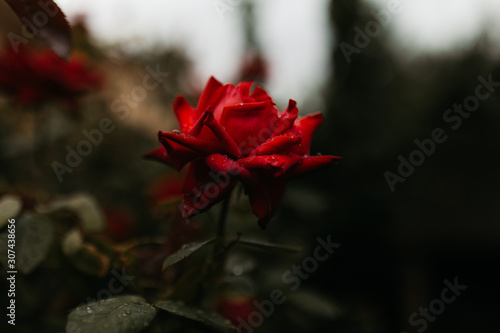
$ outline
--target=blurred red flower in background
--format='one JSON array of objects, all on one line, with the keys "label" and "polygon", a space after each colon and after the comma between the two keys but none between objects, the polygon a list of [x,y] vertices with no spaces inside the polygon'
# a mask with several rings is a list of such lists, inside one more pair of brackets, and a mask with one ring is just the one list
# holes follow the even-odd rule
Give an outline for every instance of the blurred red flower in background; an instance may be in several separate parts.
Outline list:
[{"label": "blurred red flower in background", "polygon": [[248,81],[252,80],[259,81],[266,81],[269,73],[267,61],[265,59],[260,53],[249,53],[244,57],[242,65],[240,69],[240,76],[242,81]]},{"label": "blurred red flower in background", "polygon": [[133,212],[125,207],[112,207],[104,210],[104,213],[106,221],[106,235],[112,240],[116,242],[123,242],[133,237],[135,233],[136,225],[136,220]]},{"label": "blurred red flower in background", "polygon": [[179,178],[172,175],[167,175],[155,180],[151,185],[148,190],[148,196],[150,199],[152,205],[155,206],[177,200],[181,197],[182,182]]},{"label": "blurred red flower in background", "polygon": [[66,108],[71,109],[77,107],[77,99],[83,94],[102,85],[103,78],[101,74],[89,65],[82,55],[74,55],[70,61],[66,62],[47,49],[30,49],[26,47],[20,47],[17,52],[10,47],[6,47],[0,56],[0,89],[13,97],[16,102],[24,106],[32,106],[51,101],[58,101]]},{"label": "blurred red flower in background", "polygon": [[266,91],[258,86],[250,93],[252,82],[243,82],[235,86],[229,84],[223,85],[212,77],[208,82],[200,98],[196,108],[191,107],[183,96],[178,96],[173,103],[173,108],[180,125],[180,130],[171,133],[159,132],[159,140],[162,146],[144,156],[159,161],[179,170],[185,165],[190,164],[182,190],[184,197],[183,217],[187,218],[205,211],[228,195],[233,188],[236,180],[241,182],[249,196],[253,212],[259,219],[259,226],[265,227],[280,203],[288,180],[312,171],[336,164],[340,158],[335,156],[310,156],[310,146],[313,134],[323,120],[321,113],[299,118],[295,100],[291,100],[285,110],[279,112],[271,98]]},{"label": "blurred red flower in background", "polygon": [[257,300],[254,296],[249,296],[223,295],[217,302],[215,306],[217,312],[225,318],[229,320],[236,326],[240,325],[240,320],[247,321],[247,319],[253,311],[256,311],[256,306],[252,303]]}]

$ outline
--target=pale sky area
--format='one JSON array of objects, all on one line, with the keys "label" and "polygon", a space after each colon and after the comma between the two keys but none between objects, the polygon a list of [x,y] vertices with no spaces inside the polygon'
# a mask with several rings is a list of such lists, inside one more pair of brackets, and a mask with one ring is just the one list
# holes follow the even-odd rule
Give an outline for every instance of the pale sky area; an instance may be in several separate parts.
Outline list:
[{"label": "pale sky area", "polygon": [[[122,43],[126,49],[137,50],[157,44],[182,46],[195,65],[195,75],[204,81],[211,75],[226,83],[234,79],[243,52],[242,31],[240,0],[148,0],[136,1],[114,0],[55,0],[70,17],[83,12],[87,14],[90,30],[97,39],[105,43]],[[256,5],[258,38],[271,65],[271,73],[267,88],[275,99],[281,103],[291,98],[299,100],[323,84],[327,78],[331,48],[333,40],[327,26],[329,0],[254,0]],[[489,30],[500,32],[500,0],[401,0],[401,13],[391,16],[391,21],[387,27],[397,49],[412,53],[445,51],[472,40],[480,33],[486,23],[492,26]],[[381,10],[388,7],[388,0],[365,0],[377,4]],[[216,6],[217,2],[226,4],[226,9]]]}]

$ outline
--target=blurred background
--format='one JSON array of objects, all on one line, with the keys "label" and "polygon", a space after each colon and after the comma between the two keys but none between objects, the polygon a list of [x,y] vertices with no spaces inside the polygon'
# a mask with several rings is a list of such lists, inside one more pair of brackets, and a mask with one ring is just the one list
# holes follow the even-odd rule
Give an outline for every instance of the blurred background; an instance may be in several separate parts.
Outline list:
[{"label": "blurred background", "polygon": [[[78,120],[57,114],[50,105],[47,112],[55,115],[41,119],[32,113],[18,113],[5,96],[0,99],[1,108],[6,111],[0,117],[0,193],[12,193],[22,198],[24,207],[48,203],[76,193],[88,193],[104,212],[105,237],[119,243],[135,235],[148,236],[175,230],[181,239],[203,233],[204,222],[186,231],[167,218],[172,226],[164,225],[165,213],[156,206],[172,196],[163,184],[175,185],[176,171],[142,159],[140,155],[156,147],[157,130],[168,131],[177,127],[170,104],[178,93],[187,96],[193,105],[210,75],[227,84],[254,79],[269,92],[282,110],[290,98],[297,101],[301,115],[321,111],[326,119],[314,138],[312,151],[343,157],[339,166],[303,177],[290,184],[280,209],[265,232],[258,230],[253,216],[243,215],[241,206],[234,207],[234,230],[304,247],[301,255],[281,257],[237,251],[232,261],[247,269],[254,285],[246,292],[262,299],[280,285],[279,276],[314,251],[317,236],[330,238],[341,245],[302,285],[256,332],[468,332],[475,331],[496,332],[500,331],[497,266],[500,258],[500,178],[497,171],[500,146],[500,96],[498,92],[500,77],[500,7],[495,0],[426,1],[338,0],[297,1],[283,0],[241,1],[211,0],[167,1],[57,1],[72,23],[77,52],[103,74],[103,88],[82,98]],[[20,324],[28,333],[33,326],[62,331],[67,313],[100,287],[109,275],[83,265],[64,270],[65,261],[52,260],[20,280],[32,294],[37,282],[47,289],[38,296],[26,295],[25,310],[20,310]],[[67,145],[75,148],[82,137],[82,130],[96,128],[104,115],[112,119],[116,129],[59,183],[50,163],[65,160]],[[420,147],[414,142],[431,138],[434,129],[441,129],[447,137],[407,175],[398,175],[400,164]],[[170,73],[159,88],[148,92],[146,98],[127,105],[122,97],[143,81],[148,66]],[[441,312],[417,323],[424,315],[411,316],[441,297],[446,281],[456,281],[468,288]],[[0,3],[0,31],[3,38],[13,31],[20,34],[20,25],[5,4]],[[473,111],[453,112],[455,105],[468,103],[480,84],[489,97],[479,100]],[[37,144],[48,147],[49,154],[34,160],[29,151],[36,150]],[[37,141],[34,129],[51,133],[45,142]],[[56,233],[63,241],[71,228],[66,226]],[[142,249],[136,256],[149,257],[155,249]],[[116,105],[129,106],[126,116],[116,110]],[[152,274],[141,283],[153,285]],[[48,310],[41,300],[52,299]],[[75,292],[81,282],[88,287]]]}]

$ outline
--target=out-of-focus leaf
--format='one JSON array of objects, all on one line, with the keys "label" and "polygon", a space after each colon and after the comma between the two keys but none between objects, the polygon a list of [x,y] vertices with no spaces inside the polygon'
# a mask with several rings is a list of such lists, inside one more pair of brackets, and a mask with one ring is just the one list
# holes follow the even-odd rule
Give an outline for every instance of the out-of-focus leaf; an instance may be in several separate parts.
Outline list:
[{"label": "out-of-focus leaf", "polygon": [[181,302],[168,300],[164,300],[156,303],[155,306],[160,309],[164,310],[172,314],[188,319],[199,322],[223,332],[228,332],[236,329],[229,320],[225,319],[219,315],[213,312],[208,312],[201,309],[188,306]]},{"label": "out-of-focus leaf", "polygon": [[83,236],[79,228],[73,228],[65,234],[62,240],[61,245],[63,253],[65,254],[75,267],[81,271],[91,275],[102,277],[108,273],[111,260],[107,254],[101,252],[97,247],[92,244],[84,242]]},{"label": "out-of-focus leaf", "polygon": [[35,268],[43,261],[48,253],[54,237],[54,225],[46,216],[35,214],[24,214],[16,222],[16,244],[17,252],[16,261],[17,269],[26,274],[30,273]]},{"label": "out-of-focus leaf", "polygon": [[63,12],[53,0],[5,0],[28,30],[31,33],[40,41],[44,44],[60,57],[66,60],[69,59],[72,47],[72,39],[70,26]]},{"label": "out-of-focus leaf", "polygon": [[22,203],[21,199],[16,196],[12,195],[4,195],[0,200],[0,228],[2,228],[8,223],[8,219],[14,218],[20,211],[22,207]]},{"label": "out-of-focus leaf", "polygon": [[81,233],[79,229],[78,228],[74,228],[66,233],[63,238],[61,244],[64,255],[71,256],[77,253],[83,246],[83,238]]},{"label": "out-of-focus leaf", "polygon": [[58,200],[45,207],[40,207],[39,211],[46,213],[64,209],[72,211],[79,217],[81,225],[84,231],[90,233],[102,231],[105,227],[104,216],[97,202],[92,196],[85,194],[78,194],[68,198]]},{"label": "out-of-focus leaf", "polygon": [[200,249],[205,246],[209,244],[215,240],[215,238],[213,238],[206,241],[198,243],[192,243],[186,244],[179,250],[165,259],[163,263],[163,270],[164,270],[168,267],[184,259]]},{"label": "out-of-focus leaf", "polygon": [[106,255],[101,252],[92,244],[84,243],[77,251],[69,256],[69,257],[72,262],[79,270],[88,274],[101,277],[105,276],[108,272],[110,267],[110,258]]},{"label": "out-of-focus leaf", "polygon": [[338,318],[342,313],[341,308],[331,300],[317,293],[312,291],[303,290],[299,290],[294,292],[287,296],[289,302],[298,308],[302,311],[310,314],[322,317],[333,320]]},{"label": "out-of-focus leaf", "polygon": [[265,250],[273,251],[278,252],[291,252],[293,253],[300,252],[300,249],[296,247],[282,245],[274,244],[258,240],[248,239],[246,239],[242,238],[244,239],[239,239],[237,243],[238,243],[259,248]]},{"label": "out-of-focus leaf", "polygon": [[148,327],[155,316],[157,310],[151,305],[146,302],[142,297],[136,296],[121,296],[113,298],[107,299],[92,303],[79,306],[69,314],[66,329],[66,333],[134,333],[139,332]]}]

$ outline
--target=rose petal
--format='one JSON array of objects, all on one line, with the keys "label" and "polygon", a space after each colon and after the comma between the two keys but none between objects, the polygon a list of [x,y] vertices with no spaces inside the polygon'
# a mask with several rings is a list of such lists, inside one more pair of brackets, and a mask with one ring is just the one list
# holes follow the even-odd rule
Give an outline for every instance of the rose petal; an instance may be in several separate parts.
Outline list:
[{"label": "rose petal", "polygon": [[258,103],[249,103],[230,106],[225,107],[219,122],[233,138],[243,153],[243,149],[249,153],[252,150],[267,140],[272,136],[274,124],[278,121],[277,109],[271,104],[267,102],[260,102]]},{"label": "rose petal", "polygon": [[221,91],[219,96],[215,96],[211,101],[210,99],[210,104],[213,108],[213,114],[215,119],[220,122],[221,116],[225,107],[229,105],[235,105],[240,104],[244,101],[241,95],[239,90],[231,84],[228,84],[219,90]]},{"label": "rose petal", "polygon": [[256,155],[277,154],[282,153],[288,150],[293,146],[300,144],[302,140],[300,137],[292,133],[287,133],[282,135],[276,136],[270,139],[254,149],[250,154],[250,156]]},{"label": "rose petal", "polygon": [[287,180],[318,170],[331,166],[337,165],[342,157],[326,155],[324,156],[311,156],[303,158],[301,163],[296,165],[288,170],[282,177]]},{"label": "rose petal", "polygon": [[259,225],[264,228],[274,214],[281,201],[286,184],[279,179],[266,176],[256,171],[248,170],[235,161],[220,154],[212,154],[206,158],[207,165],[213,171],[217,173],[225,173],[237,179],[242,182],[249,197],[253,212],[259,219]]},{"label": "rose petal", "polygon": [[227,157],[220,154],[212,154],[207,156],[205,160],[208,167],[213,171],[217,173],[227,173],[233,176],[237,176],[240,180],[247,181],[252,181],[249,171],[240,165],[235,161]]},{"label": "rose petal", "polygon": [[201,112],[205,111],[210,104],[210,100],[212,100],[217,94],[217,96],[221,94],[218,91],[223,85],[217,80],[212,76],[207,83],[207,84],[204,89],[201,96],[200,96],[198,104],[196,108],[201,115]]},{"label": "rose petal", "polygon": [[206,139],[210,139],[205,135],[201,135],[205,125],[205,121],[208,116],[212,111],[211,107],[208,107],[206,111],[204,112],[203,113],[192,127],[187,133],[191,136],[201,137]]},{"label": "rose petal", "polygon": [[181,131],[184,133],[188,133],[194,125],[199,116],[194,108],[191,107],[184,97],[180,96],[177,96],[172,104],[173,109],[179,123]]},{"label": "rose petal", "polygon": [[274,215],[281,202],[286,186],[285,182],[267,180],[264,185],[259,181],[259,186],[254,186],[248,189],[248,193],[253,212],[259,219],[259,226],[264,229]]},{"label": "rose petal", "polygon": [[252,98],[257,102],[263,102],[265,101],[271,103],[272,105],[276,105],[275,104],[272,100],[272,99],[267,93],[265,90],[258,86],[257,86],[251,95]]},{"label": "rose petal", "polygon": [[208,113],[205,123],[212,131],[213,133],[218,139],[220,143],[227,153],[235,157],[241,157],[242,155],[238,146],[234,140],[218,122],[214,118],[213,113]]},{"label": "rose petal", "polygon": [[223,109],[226,105],[233,105],[238,104],[243,102],[243,100],[240,92],[237,88],[230,84],[223,85],[218,81],[215,78],[211,77],[204,90],[200,98],[199,102],[197,106],[197,112],[201,115],[207,108],[211,107],[213,111],[215,119],[219,120],[222,113]]},{"label": "rose petal", "polygon": [[298,109],[295,101],[290,99],[287,109],[282,112],[279,116],[279,121],[274,129],[273,136],[277,136],[287,132],[293,125],[298,115]]},{"label": "rose petal", "polygon": [[248,82],[243,82],[239,83],[236,87],[239,91],[242,96],[245,97],[250,96],[250,89],[254,82],[252,81],[246,81]]},{"label": "rose petal", "polygon": [[227,196],[234,187],[234,181],[228,173],[217,173],[212,172],[203,159],[199,159],[190,164],[190,165],[183,188],[184,197],[183,202],[184,205],[182,213],[185,219],[203,212],[207,210]]},{"label": "rose petal", "polygon": [[272,169],[271,174],[275,177],[279,176],[288,170],[288,169],[302,161],[303,157],[296,155],[260,155],[258,156],[253,156],[245,158],[239,159],[237,163],[247,169]]},{"label": "rose petal", "polygon": [[172,167],[179,171],[184,165],[188,163],[199,155],[199,154],[191,150],[174,143],[178,148],[169,147],[170,152],[169,153],[165,146],[162,146],[154,150],[143,155],[144,158],[154,160],[163,163]]},{"label": "rose petal", "polygon": [[223,150],[220,144],[214,141],[203,139],[198,138],[193,136],[187,135],[180,133],[172,133],[160,132],[159,137],[161,143],[165,143],[170,145],[174,142],[191,150],[197,152],[201,154],[208,154],[216,152],[219,152]]},{"label": "rose petal", "polygon": [[315,114],[309,115],[303,118],[297,119],[290,130],[293,133],[301,137],[303,142],[300,145],[293,147],[292,152],[296,154],[303,155],[309,155],[310,151],[310,147],[313,135],[318,126],[322,123],[324,118],[320,112]]}]

